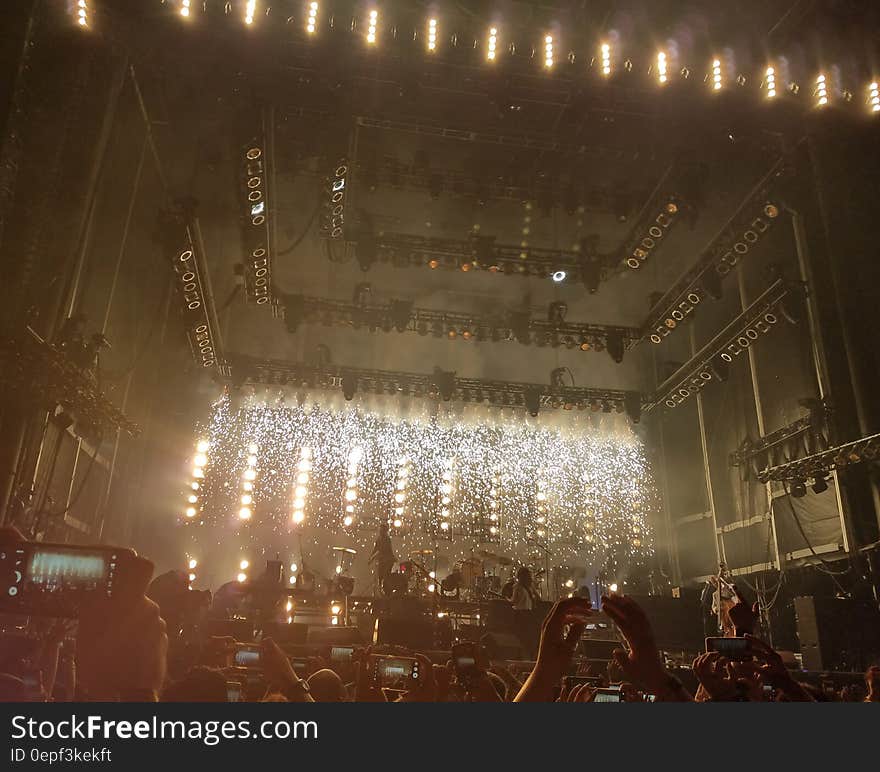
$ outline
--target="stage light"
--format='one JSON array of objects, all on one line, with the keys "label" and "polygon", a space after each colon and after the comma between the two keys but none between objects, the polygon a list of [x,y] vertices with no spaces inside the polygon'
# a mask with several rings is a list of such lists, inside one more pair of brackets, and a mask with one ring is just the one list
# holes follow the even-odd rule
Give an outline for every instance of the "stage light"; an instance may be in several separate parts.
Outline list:
[{"label": "stage light", "polygon": [[618,591],[618,584],[616,583],[611,583],[608,588],[610,592],[614,593]]},{"label": "stage light", "polygon": [[294,510],[292,517],[292,522],[297,525],[303,523],[304,519],[304,515],[303,511],[299,510]]},{"label": "stage light", "polygon": [[197,451],[202,454],[206,454],[210,448],[210,442],[206,440],[202,440],[197,443]]},{"label": "stage light", "polygon": [[296,584],[297,580],[297,577],[295,576],[290,576],[289,579],[289,583],[292,585]]},{"label": "stage light", "polygon": [[662,51],[657,53],[657,72],[658,82],[664,85],[667,81],[667,55]]},{"label": "stage light", "polygon": [[765,77],[764,84],[767,98],[773,98],[777,96],[776,85],[776,74],[774,66],[767,66],[765,73]]},{"label": "stage light", "polygon": [[198,482],[194,481],[193,481],[190,486],[192,490],[197,491],[201,488]]},{"label": "stage light", "polygon": [[199,498],[195,495],[190,495],[188,498],[188,503],[193,504],[197,503],[198,499]]},{"label": "stage light", "polygon": [[248,507],[241,507],[238,514],[240,520],[249,520],[252,516],[252,510]]},{"label": "stage light", "polygon": [[541,395],[539,390],[533,387],[526,389],[523,394],[525,405],[529,413],[533,417],[537,417],[539,412]]},{"label": "stage light", "polygon": [[[338,615],[341,611],[341,607],[338,605],[335,605],[331,606],[331,614],[336,615]],[[341,570],[337,570],[337,573],[341,573]],[[336,568],[339,569],[339,567]]]},{"label": "stage light", "polygon": [[188,567],[191,571],[192,570],[196,568],[199,562],[195,559],[193,558],[188,561]]},{"label": "stage light", "polygon": [[186,517],[190,518],[195,517],[196,513],[197,515],[197,510],[193,507],[188,507],[185,511],[185,513]]},{"label": "stage light", "polygon": [[554,61],[553,36],[548,34],[544,39],[544,67],[548,69],[552,68]]},{"label": "stage light", "polygon": [[611,74],[611,53],[610,44],[606,43],[602,43],[600,47],[601,65],[603,75],[608,76]]},{"label": "stage light", "polygon": [[489,31],[487,43],[487,59],[492,62],[496,59],[498,36],[498,31],[496,27],[491,27]]},{"label": "stage light", "polygon": [[288,600],[284,609],[288,612],[292,611],[293,607],[293,605],[292,601]]},{"label": "stage light", "polygon": [[239,583],[243,583],[247,581],[247,574],[243,572],[240,572],[237,576],[237,580]]},{"label": "stage light", "polygon": [[563,281],[566,279],[567,273],[563,270],[556,270],[552,275],[553,281],[558,283]]},{"label": "stage light", "polygon": [[256,476],[256,472],[253,468],[249,468],[244,471],[243,477],[245,481],[251,481],[255,480]]},{"label": "stage light", "polygon": [[880,112],[880,86],[878,86],[878,82],[874,81],[869,84],[868,89],[868,97],[867,99],[870,111],[873,113]]},{"label": "stage light", "polygon": [[352,502],[357,499],[357,494],[356,490],[352,489],[348,489],[345,493],[345,497],[346,501]]},{"label": "stage light", "polygon": [[803,498],[806,494],[806,486],[804,480],[797,480],[792,482],[790,490],[790,495],[794,498]]},{"label": "stage light", "polygon": [[180,16],[187,17],[190,15],[190,8],[191,0],[181,0]]},{"label": "stage light", "polygon": [[816,86],[814,92],[817,106],[825,106],[828,102],[828,96],[826,78],[824,74],[819,74],[816,79]]},{"label": "stage light", "polygon": [[448,531],[450,526],[448,521],[443,520],[445,521],[441,521],[440,526],[441,530],[446,531]]},{"label": "stage light", "polygon": [[436,50],[437,41],[438,23],[436,18],[432,18],[428,20],[427,43],[427,49],[432,52]]},{"label": "stage light", "polygon": [[368,27],[367,35],[366,39],[368,44],[375,44],[377,39],[377,33],[378,11],[375,9],[371,9],[369,13],[367,25]]},{"label": "stage light", "polygon": [[307,33],[314,34],[316,30],[318,9],[319,7],[318,2],[314,1],[309,3],[308,10],[308,14],[306,28]]},{"label": "stage light", "polygon": [[255,14],[256,12],[257,4],[256,0],[247,0],[245,7],[245,24],[250,25],[253,23]]},{"label": "stage light", "polygon": [[246,506],[252,504],[253,500],[252,496],[248,493],[246,493],[241,496],[241,504]]},{"label": "stage light", "polygon": [[239,564],[240,570],[244,571],[244,570],[248,569],[250,565],[248,560],[246,559],[242,559]]},{"label": "stage light", "polygon": [[200,479],[204,478],[204,470],[200,467],[194,467],[193,471],[192,473],[193,477]]},{"label": "stage light", "polygon": [[712,63],[712,86],[713,90],[720,90],[723,85],[722,79],[721,62],[717,57]]},{"label": "stage light", "polygon": [[77,24],[82,27],[87,27],[89,24],[89,8],[87,0],[77,0],[76,6],[76,12]]}]

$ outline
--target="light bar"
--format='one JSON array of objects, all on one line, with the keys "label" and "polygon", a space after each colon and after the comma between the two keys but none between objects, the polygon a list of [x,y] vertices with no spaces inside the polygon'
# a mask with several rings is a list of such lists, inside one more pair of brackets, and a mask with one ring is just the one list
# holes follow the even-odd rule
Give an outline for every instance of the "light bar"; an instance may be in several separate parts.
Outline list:
[{"label": "light bar", "polygon": [[76,5],[76,12],[77,24],[82,27],[89,27],[89,8],[87,0],[77,0]]},{"label": "light bar", "polygon": [[181,0],[180,15],[184,17],[189,17],[191,8],[191,0]]},{"label": "light bar", "polygon": [[238,518],[242,521],[248,521],[252,518],[254,501],[253,493],[255,488],[255,482],[257,475],[257,458],[258,446],[252,442],[247,449],[246,466],[242,476],[242,481],[241,488],[242,492],[240,500],[241,506],[238,512]]},{"label": "light bar", "polygon": [[868,85],[868,102],[869,108],[872,113],[880,112],[880,87],[878,87],[878,82],[874,81]]},{"label": "light bar", "polygon": [[431,52],[436,51],[437,41],[438,23],[436,18],[432,18],[428,20],[427,39],[427,50]]},{"label": "light bar", "polygon": [[343,495],[343,501],[344,513],[342,521],[342,526],[348,528],[354,525],[355,518],[355,512],[358,495],[358,482],[357,478],[360,463],[363,457],[363,448],[356,446],[350,450],[348,457],[347,477],[346,488]]},{"label": "light bar", "polygon": [[489,31],[487,43],[487,59],[492,62],[496,59],[498,36],[498,31],[496,27],[491,27]]},{"label": "light bar", "polygon": [[723,86],[722,76],[721,61],[717,58],[712,61],[712,88],[716,91],[720,90]]},{"label": "light bar", "polygon": [[257,4],[256,0],[247,0],[245,8],[245,18],[244,20],[247,25],[251,25],[253,23],[255,14],[256,12]]},{"label": "light bar", "polygon": [[817,106],[823,106],[828,104],[828,96],[826,76],[823,74],[819,74],[816,79],[816,87],[814,93]]},{"label": "light bar", "polygon": [[658,82],[664,85],[667,81],[667,57],[665,52],[661,51],[657,54],[657,72]]},{"label": "light bar", "polygon": [[395,490],[393,496],[393,516],[391,520],[392,526],[396,529],[401,529],[404,524],[403,518],[405,510],[406,498],[406,492],[408,484],[410,472],[410,464],[407,457],[403,456],[397,460],[397,469],[395,486]]},{"label": "light bar", "polygon": [[308,34],[313,34],[316,32],[317,22],[317,16],[319,8],[319,3],[315,0],[314,0],[308,4],[308,13],[306,25],[306,30]]},{"label": "light bar", "polygon": [[776,85],[776,77],[775,68],[772,66],[767,66],[765,73],[765,86],[767,98],[773,98],[777,96]]},{"label": "light bar", "polygon": [[[296,525],[303,523],[305,502],[308,494],[308,486],[312,469],[311,458],[311,451],[309,447],[303,446],[300,451],[294,483],[293,497],[292,522]],[[291,571],[297,570],[292,566]]]},{"label": "light bar", "polygon": [[367,26],[368,28],[366,39],[368,44],[375,44],[377,40],[377,32],[378,12],[375,8],[369,11]]},{"label": "light bar", "polygon": [[548,34],[544,39],[544,67],[548,69],[552,68],[554,63],[554,57],[553,36]]},{"label": "light bar", "polygon": [[657,215],[648,227],[646,231],[626,258],[626,264],[632,269],[639,269],[666,234],[670,227],[674,224],[680,211],[680,205],[674,200],[670,200],[665,203],[662,211]]},{"label": "light bar", "polygon": [[601,63],[602,71],[603,75],[607,76],[611,74],[611,51],[609,43],[602,43],[600,47]]}]

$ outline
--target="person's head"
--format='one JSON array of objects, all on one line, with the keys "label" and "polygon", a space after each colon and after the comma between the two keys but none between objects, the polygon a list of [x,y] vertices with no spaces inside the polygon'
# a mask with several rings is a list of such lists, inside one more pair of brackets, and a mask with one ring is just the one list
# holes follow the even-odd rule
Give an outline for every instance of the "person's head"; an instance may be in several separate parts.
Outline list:
[{"label": "person's head", "polygon": [[312,698],[316,702],[337,702],[344,701],[345,697],[345,689],[342,680],[337,673],[329,669],[321,669],[312,674],[307,680]]},{"label": "person's head", "polygon": [[522,585],[526,587],[530,587],[532,583],[532,575],[530,570],[527,567],[523,566],[518,569],[517,574],[517,581]]},{"label": "person's head", "polygon": [[197,666],[192,668],[180,679],[167,686],[163,692],[162,702],[228,702],[226,679],[221,671],[201,666]]}]

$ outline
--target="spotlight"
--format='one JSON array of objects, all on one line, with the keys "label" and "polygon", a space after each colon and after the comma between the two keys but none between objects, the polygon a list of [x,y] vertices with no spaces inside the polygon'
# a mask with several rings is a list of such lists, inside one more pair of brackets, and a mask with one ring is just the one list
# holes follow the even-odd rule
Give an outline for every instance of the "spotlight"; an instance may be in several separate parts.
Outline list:
[{"label": "spotlight", "polygon": [[657,73],[658,81],[661,85],[667,83],[667,58],[665,52],[662,51],[657,53]]},{"label": "spotlight", "polygon": [[717,91],[721,89],[723,84],[722,82],[721,63],[717,58],[712,61],[712,86],[713,90]]},{"label": "spotlight", "polygon": [[496,58],[498,35],[498,31],[496,27],[491,27],[489,31],[487,42],[487,59],[493,62]]},{"label": "spotlight", "polygon": [[377,39],[377,32],[378,12],[375,8],[369,11],[367,26],[367,34],[366,39],[368,44],[372,45],[376,43]]},{"label": "spotlight", "polygon": [[870,111],[874,113],[880,112],[880,86],[878,86],[878,82],[874,81],[869,84],[868,89],[868,95],[867,99]]},{"label": "spotlight", "polygon": [[427,49],[432,52],[436,50],[438,25],[436,17],[428,20],[427,43]]},{"label": "spotlight", "polygon": [[610,44],[604,43],[600,46],[601,64],[603,75],[608,76],[611,74],[611,53]]},{"label": "spotlight", "polygon": [[625,396],[623,405],[626,412],[632,423],[637,424],[640,422],[641,414],[641,398],[640,394],[627,392]]},{"label": "spotlight", "polygon": [[443,401],[450,401],[456,385],[455,371],[445,371],[435,366],[432,381],[437,388]]},{"label": "spotlight", "polygon": [[826,478],[823,476],[819,476],[814,478],[814,480],[811,486],[812,491],[816,494],[820,494],[828,490],[828,486]]},{"label": "spotlight", "polygon": [[816,81],[816,87],[814,92],[817,106],[823,106],[828,104],[828,97],[826,77],[824,74],[818,74]]},{"label": "spotlight", "polygon": [[523,396],[527,410],[532,417],[537,417],[540,409],[541,393],[537,388],[531,387],[526,389]]},{"label": "spotlight", "polygon": [[247,581],[247,574],[243,572],[240,572],[237,576],[237,580],[239,583],[243,583]]},{"label": "spotlight", "polygon": [[553,45],[553,37],[549,34],[544,37],[544,67],[548,69],[552,68],[554,62],[554,58],[553,54],[554,50]]},{"label": "spotlight", "polygon": [[349,374],[344,374],[342,380],[342,387],[345,400],[350,401],[352,400],[357,390],[358,384],[356,376]]},{"label": "spotlight", "polygon": [[240,570],[244,571],[245,570],[249,567],[249,561],[246,559],[244,559],[240,561]]},{"label": "spotlight", "polygon": [[620,332],[609,332],[606,338],[605,345],[608,352],[614,362],[620,364],[624,356],[625,346],[623,336]]},{"label": "spotlight", "polygon": [[776,85],[776,79],[775,68],[772,66],[767,66],[765,73],[765,78],[764,83],[767,98],[773,98],[777,96]]},{"label": "spotlight", "polygon": [[256,0],[247,0],[245,7],[245,18],[244,20],[247,25],[251,25],[253,23],[256,10],[257,4]]},{"label": "spotlight", "polygon": [[306,26],[306,30],[308,34],[314,34],[316,30],[318,9],[319,6],[317,2],[313,0],[308,6],[308,14]]},{"label": "spotlight", "polygon": [[552,275],[553,281],[558,283],[564,281],[567,275],[564,270],[556,270]]},{"label": "spotlight", "polygon": [[790,495],[795,498],[803,498],[806,494],[806,488],[804,480],[797,480],[792,482],[790,490]]},{"label": "spotlight", "polygon": [[197,451],[202,454],[207,453],[210,448],[210,443],[206,440],[200,440],[197,445]]},{"label": "spotlight", "polygon": [[88,27],[89,21],[88,13],[89,9],[87,0],[77,0],[76,6],[77,24],[82,27]]},{"label": "spotlight", "polygon": [[[191,0],[181,0],[180,15],[187,18],[190,14],[190,10]],[[86,0],[82,0],[83,4]]]},{"label": "spotlight", "polygon": [[615,593],[618,591],[618,584],[616,583],[611,583],[608,588],[610,592]]}]

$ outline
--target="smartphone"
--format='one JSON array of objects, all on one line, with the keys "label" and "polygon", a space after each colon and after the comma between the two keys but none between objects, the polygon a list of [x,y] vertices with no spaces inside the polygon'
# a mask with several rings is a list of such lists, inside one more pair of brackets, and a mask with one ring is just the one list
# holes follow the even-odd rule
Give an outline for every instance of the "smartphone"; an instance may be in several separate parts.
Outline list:
[{"label": "smartphone", "polygon": [[232,681],[227,681],[226,685],[227,687],[227,702],[238,702],[242,701],[242,687],[241,683]]},{"label": "smartphone", "polygon": [[330,650],[330,661],[337,663],[350,663],[352,659],[354,651],[354,646],[332,646]]},{"label": "smartphone", "polygon": [[260,666],[261,662],[261,651],[260,647],[253,645],[240,645],[236,650],[234,656],[234,665],[247,668],[256,668]]},{"label": "smartphone", "polygon": [[27,615],[77,618],[82,604],[102,600],[136,597],[146,592],[153,572],[153,565],[148,561],[138,557],[133,550],[115,547],[62,545],[37,542],[16,542],[0,545],[0,612]]},{"label": "smartphone", "polygon": [[750,641],[746,638],[708,637],[705,640],[707,653],[714,651],[721,654],[729,660],[742,661],[749,660],[753,658]]},{"label": "smartphone", "polygon": [[770,684],[762,684],[762,693],[765,700],[770,701],[775,701],[775,691],[774,687]]},{"label": "smartphone", "polygon": [[644,699],[647,702],[656,702],[656,695],[652,694],[645,694]]},{"label": "smartphone", "polygon": [[456,675],[460,679],[465,679],[474,677],[479,671],[477,663],[477,645],[471,642],[465,642],[456,644],[452,647],[451,654],[453,664]]},{"label": "smartphone", "polygon": [[310,666],[310,660],[306,657],[291,657],[289,660],[296,674],[302,677],[306,675]]},{"label": "smartphone", "polygon": [[602,688],[604,689],[598,689],[593,700],[595,702],[615,702],[617,703],[622,702],[622,696],[619,689]]},{"label": "smartphone", "polygon": [[420,662],[416,659],[407,657],[376,655],[371,655],[370,663],[374,686],[378,688],[391,688],[407,690],[419,681],[421,675],[420,670]]},{"label": "smartphone", "polygon": [[574,688],[586,684],[595,688],[600,686],[601,680],[599,677],[593,676],[566,676],[564,680],[564,684],[567,691],[570,691]]}]

